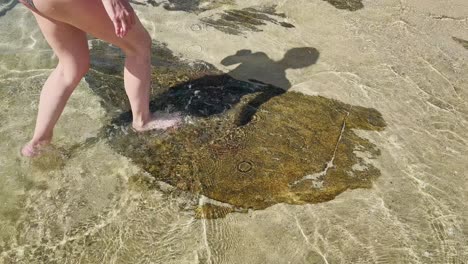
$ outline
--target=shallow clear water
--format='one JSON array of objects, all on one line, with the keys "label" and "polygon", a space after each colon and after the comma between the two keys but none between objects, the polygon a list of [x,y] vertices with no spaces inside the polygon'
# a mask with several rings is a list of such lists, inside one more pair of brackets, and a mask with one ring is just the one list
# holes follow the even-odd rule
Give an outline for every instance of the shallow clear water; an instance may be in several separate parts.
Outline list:
[{"label": "shallow clear water", "polygon": [[92,69],[73,94],[55,131],[54,148],[40,159],[28,160],[19,156],[19,148],[31,137],[41,86],[57,62],[41,34],[30,11],[15,2],[0,0],[0,263],[468,263],[468,182],[467,178],[468,50],[468,7],[464,0],[453,0],[444,5],[426,1],[415,3],[387,0],[376,3],[368,1],[266,1],[154,1],[134,3],[134,7],[153,38],[153,73],[152,110],[183,111],[187,125],[174,132],[137,135],[128,129],[128,108],[121,76],[123,57],[119,50],[89,37]]}]

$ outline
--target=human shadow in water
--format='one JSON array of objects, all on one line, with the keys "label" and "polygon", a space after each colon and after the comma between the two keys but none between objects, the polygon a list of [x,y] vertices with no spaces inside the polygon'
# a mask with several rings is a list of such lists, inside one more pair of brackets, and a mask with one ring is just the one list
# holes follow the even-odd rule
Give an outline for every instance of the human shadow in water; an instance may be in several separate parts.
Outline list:
[{"label": "human shadow in water", "polygon": [[316,63],[319,57],[319,53],[315,48],[305,47],[289,49],[280,61],[273,61],[268,55],[263,52],[259,52],[253,53],[249,50],[240,50],[235,54],[224,58],[221,62],[222,65],[227,66],[240,64],[234,69],[227,73],[234,78],[240,80],[264,84],[269,84],[282,89],[274,89],[262,92],[258,95],[245,106],[243,110],[239,121],[239,125],[243,125],[247,124],[260,106],[274,97],[282,94],[288,90],[291,86],[290,82],[286,77],[286,69],[293,69],[304,68]]}]

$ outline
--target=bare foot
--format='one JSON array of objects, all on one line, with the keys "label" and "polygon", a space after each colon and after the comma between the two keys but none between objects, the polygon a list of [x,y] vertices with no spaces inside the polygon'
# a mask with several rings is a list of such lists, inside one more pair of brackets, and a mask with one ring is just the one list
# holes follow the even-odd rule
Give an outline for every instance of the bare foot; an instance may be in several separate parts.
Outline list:
[{"label": "bare foot", "polygon": [[146,131],[159,129],[160,130],[165,130],[171,128],[177,128],[182,122],[182,117],[180,113],[179,112],[173,113],[159,112],[155,112],[157,113],[153,113],[151,120],[145,124],[141,125],[132,124],[133,129],[137,131],[138,132],[142,132]]},{"label": "bare foot", "polygon": [[30,140],[21,150],[21,155],[25,157],[30,157],[28,158],[36,157],[41,154],[41,151],[51,142],[47,141],[42,141],[38,143],[34,143],[31,141]]}]

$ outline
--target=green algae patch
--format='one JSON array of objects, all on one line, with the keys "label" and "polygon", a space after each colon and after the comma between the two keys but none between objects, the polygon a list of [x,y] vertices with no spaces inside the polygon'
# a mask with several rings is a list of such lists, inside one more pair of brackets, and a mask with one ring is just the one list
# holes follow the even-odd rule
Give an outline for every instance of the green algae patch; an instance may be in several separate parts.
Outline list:
[{"label": "green algae patch", "polygon": [[460,44],[466,49],[468,49],[468,41],[466,40],[461,39],[456,37],[452,37],[453,40]]},{"label": "green algae patch", "polygon": [[336,8],[338,9],[342,9],[352,11],[356,11],[363,8],[365,6],[362,4],[362,0],[324,0],[332,5]]},{"label": "green algae patch", "polygon": [[261,26],[267,25],[267,23],[271,23],[279,25],[286,28],[294,28],[295,26],[282,20],[286,18],[285,13],[276,13],[276,6],[262,6],[260,7],[252,7],[241,9],[237,9],[225,10],[223,13],[200,19],[205,24],[225,33],[233,35],[243,35],[246,31],[260,32],[262,31]]}]

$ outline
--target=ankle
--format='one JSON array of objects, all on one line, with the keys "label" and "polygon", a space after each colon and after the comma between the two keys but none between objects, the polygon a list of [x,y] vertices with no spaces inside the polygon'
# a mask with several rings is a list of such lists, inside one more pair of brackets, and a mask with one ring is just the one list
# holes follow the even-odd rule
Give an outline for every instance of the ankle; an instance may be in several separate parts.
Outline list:
[{"label": "ankle", "polygon": [[28,143],[33,147],[39,147],[47,145],[52,141],[50,140],[37,140],[33,139]]},{"label": "ankle", "polygon": [[140,127],[144,127],[147,123],[151,121],[151,115],[147,114],[149,115],[142,115],[134,117],[132,122],[132,126],[135,127],[139,128]]},{"label": "ankle", "polygon": [[45,145],[50,143],[52,139],[52,135],[48,136],[37,137],[33,137],[33,139],[29,142],[32,146],[36,146]]}]

